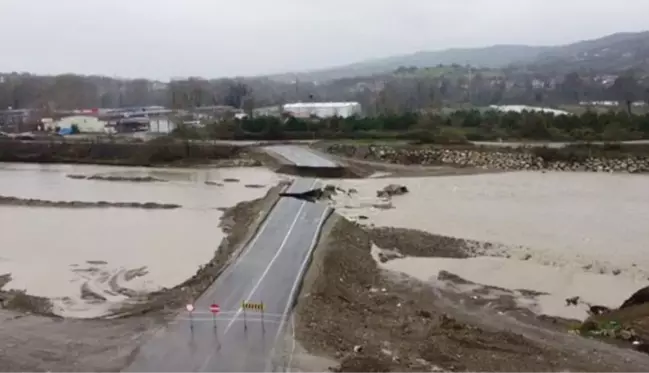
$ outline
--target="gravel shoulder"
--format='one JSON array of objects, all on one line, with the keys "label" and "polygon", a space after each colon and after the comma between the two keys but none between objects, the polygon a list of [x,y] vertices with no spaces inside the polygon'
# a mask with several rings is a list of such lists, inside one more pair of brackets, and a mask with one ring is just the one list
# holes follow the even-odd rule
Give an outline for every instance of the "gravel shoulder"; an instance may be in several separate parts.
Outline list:
[{"label": "gravel shoulder", "polygon": [[[460,239],[448,238],[417,231],[398,229],[365,229],[334,214],[330,219],[329,235],[320,242],[303,286],[295,312],[295,335],[299,343],[312,355],[339,361],[336,371],[457,371],[462,370],[485,371],[648,371],[649,356],[569,333],[566,328],[572,321],[539,317],[516,307],[508,290],[474,286],[472,292],[458,291],[467,282],[449,273],[442,273],[436,282],[425,283],[380,268],[372,257],[372,244],[385,249],[398,247],[401,255],[435,256],[461,258],[475,255],[475,249]],[[301,367],[305,370],[317,370],[321,367]],[[381,260],[390,260],[388,255]]]},{"label": "gravel shoulder", "polygon": [[0,371],[120,371],[137,352],[137,348],[142,341],[172,319],[180,307],[198,297],[230,262],[240,254],[244,246],[255,234],[266,215],[278,200],[280,191],[286,186],[281,184],[269,190],[265,197],[252,201],[243,202],[225,211],[220,224],[228,236],[222,242],[212,261],[201,267],[193,277],[173,288],[150,294],[123,309],[110,320],[78,320],[48,316],[49,306],[40,298],[13,291],[0,293],[1,308],[0,313]]}]

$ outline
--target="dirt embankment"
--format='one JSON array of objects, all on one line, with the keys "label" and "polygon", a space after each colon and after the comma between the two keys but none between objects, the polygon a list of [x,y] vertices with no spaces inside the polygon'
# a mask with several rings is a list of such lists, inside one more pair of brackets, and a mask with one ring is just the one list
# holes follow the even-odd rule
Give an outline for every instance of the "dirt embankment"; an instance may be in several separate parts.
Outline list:
[{"label": "dirt embankment", "polygon": [[0,206],[15,206],[38,207],[72,208],[129,208],[152,209],[174,209],[182,207],[176,204],[162,204],[154,202],[148,202],[144,203],[136,202],[112,202],[100,201],[96,202],[76,201],[55,201],[36,199],[28,199],[16,197],[0,195]]},{"label": "dirt embankment", "polygon": [[649,172],[649,151],[646,146],[582,145],[575,145],[563,148],[527,148],[462,146],[448,147],[440,145],[424,146],[404,145],[338,144],[323,143],[315,146],[330,154],[367,161],[409,165],[443,165],[506,171],[513,170],[589,171],[594,172],[617,172],[636,173]]},{"label": "dirt embankment", "polygon": [[245,147],[227,144],[199,144],[176,141],[172,139],[161,138],[147,142],[128,143],[124,142],[57,142],[0,140],[0,162],[68,163],[77,163],[100,164],[135,166],[154,166],[158,165],[183,166],[208,163],[224,166],[260,166],[260,162],[249,157]]},{"label": "dirt embankment", "polygon": [[21,312],[32,313],[57,318],[59,317],[52,313],[52,305],[49,299],[42,297],[34,296],[26,294],[26,292],[21,290],[10,290],[6,291],[2,290],[5,285],[11,281],[11,274],[0,275],[0,308],[5,309],[13,310]]},{"label": "dirt embankment", "polygon": [[[329,235],[320,244],[305,280],[296,310],[296,338],[311,354],[333,358],[341,362],[338,371],[552,371],[566,370],[587,371],[644,371],[649,369],[649,356],[586,339],[552,327],[552,320],[526,324],[499,309],[486,307],[471,296],[465,296],[381,270],[371,256],[372,242],[383,248],[399,247],[401,254],[449,257],[464,257],[474,255],[471,247],[462,240],[437,236],[421,232],[396,229],[363,229],[357,225],[335,215],[330,222]],[[450,274],[444,273],[444,280],[463,281]]]},{"label": "dirt embankment", "polygon": [[157,178],[150,176],[133,177],[123,176],[115,176],[93,175],[68,174],[67,177],[71,179],[84,180],[98,180],[103,181],[126,182],[142,183],[157,182],[168,182],[168,180]]}]

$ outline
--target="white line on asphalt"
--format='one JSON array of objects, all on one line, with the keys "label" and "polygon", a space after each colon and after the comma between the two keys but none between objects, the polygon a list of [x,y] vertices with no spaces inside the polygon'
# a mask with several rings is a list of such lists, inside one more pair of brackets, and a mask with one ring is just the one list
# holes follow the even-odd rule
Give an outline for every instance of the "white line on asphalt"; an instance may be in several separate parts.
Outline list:
[{"label": "white line on asphalt", "polygon": [[[265,315],[264,318],[258,317],[247,317],[245,322],[255,322],[275,324],[281,324],[281,320],[279,318],[268,320]],[[214,320],[218,321],[229,320],[232,318],[218,318],[213,319],[209,317],[202,317],[200,318],[181,318],[175,321],[177,322],[180,321],[205,322],[213,322]],[[242,320],[237,320],[240,321]]]},{"label": "white line on asphalt", "polygon": [[[256,243],[259,237],[263,235],[264,232],[268,226],[272,216],[271,216],[274,210],[274,206],[273,208],[265,218],[263,224],[249,243],[243,248],[243,252],[234,262],[231,267],[229,266],[225,269],[231,273],[232,273],[249,253]],[[224,301],[223,299],[223,304],[227,304],[231,296],[236,293],[232,292]],[[222,275],[225,274],[225,271],[220,274]],[[213,283],[210,287],[211,287],[215,284]],[[206,291],[204,294],[208,292]]]},{"label": "white line on asphalt", "polygon": [[[232,310],[234,311],[222,311],[218,312],[217,317],[223,315],[227,315],[236,314],[237,310]],[[212,312],[206,311],[193,311],[192,314],[201,316],[204,315],[212,315]],[[276,317],[280,317],[283,315],[279,313],[264,313],[264,316]],[[181,318],[185,316],[177,316]]]},{"label": "white line on asphalt", "polygon": [[[277,204],[275,204],[269,214],[266,218],[262,227],[258,231],[251,241],[244,247],[244,251],[240,257],[235,261],[229,271],[233,272],[250,252],[253,251],[252,249],[259,239],[263,234],[267,227],[272,217],[271,216],[274,211]],[[237,292],[232,292],[223,300],[223,304],[227,304],[236,293]],[[316,178],[308,189],[312,189],[315,185],[317,183],[317,179]],[[295,183],[294,179],[291,184],[284,190],[288,191]],[[280,197],[280,199],[284,197]]]},{"label": "white line on asphalt", "polygon": [[[249,302],[251,298],[269,271],[272,265],[279,256],[286,244],[304,208],[308,202],[304,201],[300,206],[291,225],[290,226],[280,246],[271,260],[268,264],[261,276],[255,285],[246,299],[245,302]],[[312,189],[318,181],[316,178],[313,182],[308,189]],[[241,312],[241,308],[239,307],[235,315],[235,319]],[[232,321],[226,328],[226,332],[231,327]]]},{"label": "white line on asphalt", "polygon": [[[325,221],[325,216],[330,212],[330,208],[327,206],[321,216],[316,230],[312,239],[311,245],[302,263],[289,294],[289,299],[283,312],[283,317],[274,340],[273,349],[270,355],[272,359],[279,335],[282,329],[289,311],[296,295],[294,294],[296,291],[303,277],[312,254],[316,247],[317,242]],[[295,338],[294,333],[291,337]]]},{"label": "white line on asphalt", "polygon": [[[306,202],[304,202],[300,207],[283,240],[280,246],[266,268],[244,302],[249,302],[252,297],[261,284],[267,274],[272,266],[283,250],[290,236],[298,221],[301,214],[304,209]],[[235,313],[235,319],[241,312],[241,308]],[[230,327],[234,320],[226,327],[226,332]]]},{"label": "white line on asphalt", "polygon": [[[269,263],[259,279],[253,288],[248,296],[245,300],[247,303],[252,297],[260,285],[272,266],[283,250],[305,206],[307,202],[303,202],[300,207],[281,244],[277,251]],[[226,327],[224,335],[228,332],[231,327],[241,313],[241,308],[239,308],[234,317]],[[201,366],[199,371],[204,371],[205,367],[207,366],[213,357],[213,353],[210,353],[207,358]],[[313,186],[317,182],[317,178],[312,185]]]}]

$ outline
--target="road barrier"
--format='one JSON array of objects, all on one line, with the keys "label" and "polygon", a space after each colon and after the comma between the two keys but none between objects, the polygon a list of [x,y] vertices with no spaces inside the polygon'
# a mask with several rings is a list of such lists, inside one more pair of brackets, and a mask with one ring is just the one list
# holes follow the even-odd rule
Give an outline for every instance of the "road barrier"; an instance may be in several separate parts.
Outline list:
[{"label": "road barrier", "polygon": [[246,310],[264,311],[264,304],[262,303],[257,303],[244,302],[242,303],[242,307],[245,311]]},{"label": "road barrier", "polygon": [[263,302],[261,303],[257,303],[245,302],[245,300],[242,304],[243,313],[244,321],[244,329],[247,329],[247,325],[246,310],[256,311],[260,311],[261,313],[261,317],[262,331],[265,331],[264,322],[264,306]]}]

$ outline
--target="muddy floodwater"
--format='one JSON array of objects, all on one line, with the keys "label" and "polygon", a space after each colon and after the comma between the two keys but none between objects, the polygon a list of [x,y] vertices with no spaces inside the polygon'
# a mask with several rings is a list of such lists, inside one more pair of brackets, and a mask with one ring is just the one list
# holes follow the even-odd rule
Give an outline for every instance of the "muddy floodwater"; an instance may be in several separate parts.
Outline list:
[{"label": "muddy floodwater", "polygon": [[[386,265],[390,269],[408,273],[421,279],[436,278],[440,270],[445,270],[477,283],[512,289],[523,288],[553,295],[539,300],[542,313],[573,318],[584,317],[586,308],[565,309],[566,297],[579,296],[585,301],[616,307],[639,288],[649,285],[649,257],[647,251],[649,240],[649,176],[601,173],[511,172],[486,175],[330,181],[345,189],[354,188],[356,193],[336,195],[334,204],[337,212],[364,225],[407,228],[477,241],[489,257],[470,259],[408,258],[393,260]],[[392,183],[406,186],[409,192],[385,202],[376,197],[376,191]],[[399,247],[382,247],[391,250]]]},{"label": "muddy floodwater", "polygon": [[[10,273],[13,280],[3,288],[25,290],[30,294],[50,298],[58,314],[75,317],[93,317],[102,315],[134,295],[177,285],[195,273],[199,266],[209,261],[223,238],[223,232],[218,227],[223,208],[234,206],[238,202],[260,198],[280,180],[276,175],[263,168],[195,169],[147,169],[76,165],[0,164],[0,196],[57,201],[155,202],[182,205],[179,209],[169,210],[119,208],[64,208],[21,206],[0,206],[0,275]],[[91,180],[70,178],[69,175],[100,176],[113,176],[129,178],[151,178],[153,182]]]}]

